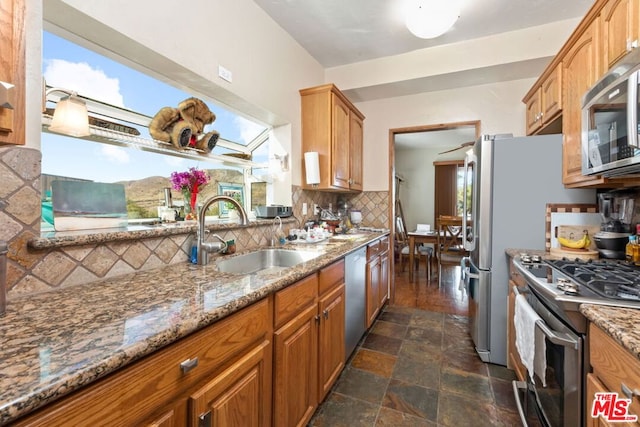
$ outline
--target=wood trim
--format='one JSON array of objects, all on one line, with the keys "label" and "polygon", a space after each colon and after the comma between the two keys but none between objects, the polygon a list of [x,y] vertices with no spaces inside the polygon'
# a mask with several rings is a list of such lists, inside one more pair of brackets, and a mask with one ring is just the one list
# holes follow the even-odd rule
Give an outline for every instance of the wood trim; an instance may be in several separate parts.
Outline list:
[{"label": "wood trim", "polygon": [[14,85],[13,91],[12,110],[0,108],[0,120],[3,128],[12,129],[8,131],[0,131],[0,145],[11,144],[24,145],[25,141],[26,101],[25,103],[26,91],[25,87],[26,81],[26,68],[25,51],[26,39],[25,16],[25,0],[0,0],[0,53],[0,80]]}]

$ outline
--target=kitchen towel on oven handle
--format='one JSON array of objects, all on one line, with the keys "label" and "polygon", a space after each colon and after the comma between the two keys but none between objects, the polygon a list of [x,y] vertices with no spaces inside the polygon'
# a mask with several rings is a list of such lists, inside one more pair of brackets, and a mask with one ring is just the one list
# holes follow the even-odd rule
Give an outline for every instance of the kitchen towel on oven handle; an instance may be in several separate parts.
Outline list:
[{"label": "kitchen towel on oven handle", "polygon": [[544,335],[536,326],[536,322],[543,322],[539,316],[527,302],[523,295],[517,295],[515,302],[514,324],[516,336],[516,347],[523,363],[527,369],[532,381],[535,385],[534,374],[538,376],[542,382],[542,386],[546,388],[545,370],[546,372],[546,347]]}]

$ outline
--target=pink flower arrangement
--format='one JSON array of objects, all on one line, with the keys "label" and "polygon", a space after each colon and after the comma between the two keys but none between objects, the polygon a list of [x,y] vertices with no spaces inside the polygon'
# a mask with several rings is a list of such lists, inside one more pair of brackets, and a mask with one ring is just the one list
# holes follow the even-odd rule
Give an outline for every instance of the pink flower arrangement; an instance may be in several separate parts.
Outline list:
[{"label": "pink flower arrangement", "polygon": [[186,198],[189,198],[192,216],[195,216],[196,208],[197,195],[201,187],[205,185],[210,181],[210,177],[206,171],[200,170],[192,166],[187,172],[172,172],[170,180],[173,189],[181,191]]}]

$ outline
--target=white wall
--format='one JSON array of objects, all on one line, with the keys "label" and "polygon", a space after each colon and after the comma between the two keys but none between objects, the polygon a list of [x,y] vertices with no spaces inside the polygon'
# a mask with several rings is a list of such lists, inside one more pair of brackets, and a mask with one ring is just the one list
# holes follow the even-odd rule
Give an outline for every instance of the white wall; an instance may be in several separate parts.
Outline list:
[{"label": "white wall", "polygon": [[441,155],[437,154],[448,149],[440,146],[439,148],[406,149],[395,151],[395,159],[396,173],[402,176],[403,180],[398,189],[407,230],[415,230],[418,223],[430,224],[433,229],[435,225],[434,217],[435,169],[433,164],[435,161],[456,160],[463,160],[465,149]]},{"label": "white wall", "polygon": [[[535,79],[521,80],[435,92],[357,103],[357,107],[366,116],[364,130],[364,186],[366,191],[382,191],[390,189],[388,175],[380,172],[389,170],[389,130],[408,127],[477,120],[481,120],[481,132],[486,134],[501,133],[511,133],[515,136],[525,135],[525,107],[521,100],[536,80]],[[434,159],[424,158],[423,163],[432,163]]]}]

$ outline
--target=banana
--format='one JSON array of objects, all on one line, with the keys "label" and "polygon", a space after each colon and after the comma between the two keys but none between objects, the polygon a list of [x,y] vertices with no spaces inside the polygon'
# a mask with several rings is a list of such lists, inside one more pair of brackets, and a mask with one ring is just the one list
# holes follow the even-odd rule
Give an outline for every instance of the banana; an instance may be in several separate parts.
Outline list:
[{"label": "banana", "polygon": [[570,240],[562,237],[558,237],[557,239],[561,246],[568,248],[575,249],[579,249],[588,248],[591,242],[587,231],[586,230],[582,238],[578,240]]}]

